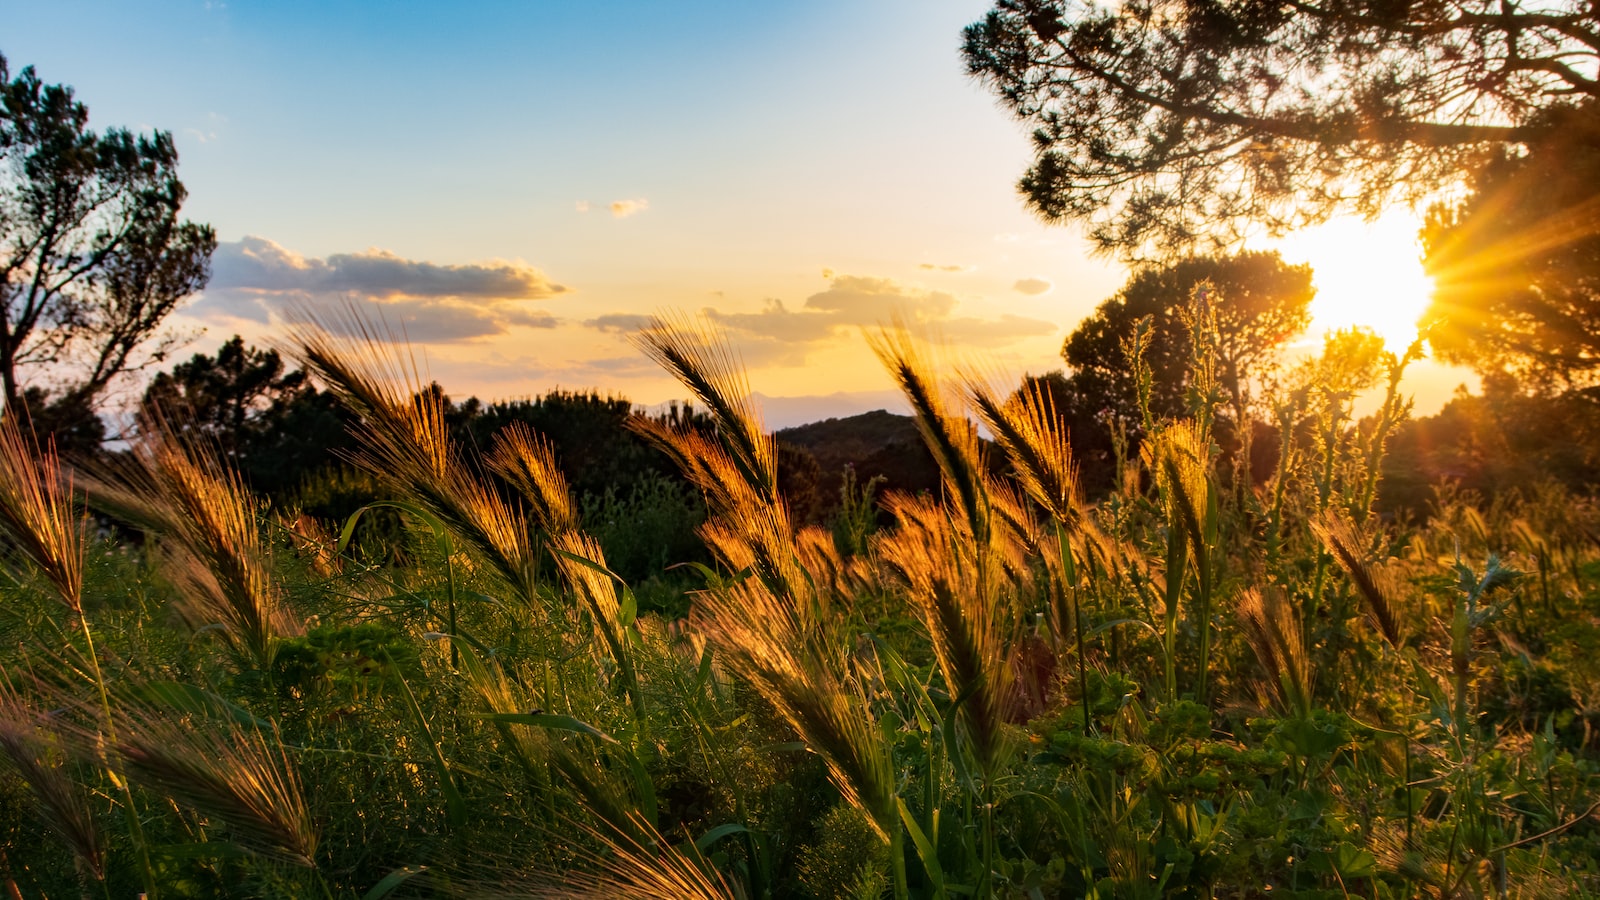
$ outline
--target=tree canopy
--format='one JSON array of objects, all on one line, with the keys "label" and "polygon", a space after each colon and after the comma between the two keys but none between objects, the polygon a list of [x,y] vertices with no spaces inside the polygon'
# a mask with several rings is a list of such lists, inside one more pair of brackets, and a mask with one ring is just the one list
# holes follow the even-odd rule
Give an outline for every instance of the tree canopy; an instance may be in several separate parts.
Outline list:
[{"label": "tree canopy", "polygon": [[1286,264],[1277,253],[1248,251],[1237,254],[1191,257],[1161,267],[1148,266],[1137,270],[1119,292],[1105,301],[1066,340],[1061,353],[1071,371],[1071,389],[1109,415],[1131,424],[1141,420],[1134,374],[1123,349],[1140,319],[1151,318],[1150,344],[1143,354],[1152,374],[1151,407],[1156,417],[1180,417],[1185,411],[1190,356],[1189,332],[1182,316],[1196,287],[1208,285],[1217,322],[1217,378],[1237,406],[1244,404],[1249,380],[1268,366],[1286,341],[1303,331],[1309,322],[1309,304],[1314,294],[1310,266]]},{"label": "tree canopy", "polygon": [[88,111],[67,86],[43,84],[30,66],[11,79],[5,59],[0,56],[0,390],[8,413],[26,408],[43,431],[55,428],[38,420],[69,411],[80,419],[119,374],[163,357],[172,343],[159,337],[162,324],[179,303],[206,284],[215,237],[212,228],[177,218],[186,193],[176,174],[178,156],[170,132],[139,135],[119,128],[97,134],[87,128]]},{"label": "tree canopy", "polygon": [[1431,209],[1423,234],[1425,264],[1435,279],[1436,291],[1428,314],[1431,344],[1439,355],[1489,373],[1504,369],[1521,374],[1524,385],[1545,389],[1589,386],[1600,373],[1600,109],[1591,103],[1547,113],[1548,130],[1523,151],[1494,152],[1472,177],[1472,192],[1462,202]]},{"label": "tree canopy", "polygon": [[1433,0],[1397,3],[1392,0],[1135,0],[1106,4],[1076,0],[998,0],[994,9],[964,32],[964,59],[970,73],[988,83],[1014,115],[1033,125],[1036,159],[1019,184],[1032,208],[1048,220],[1085,220],[1099,249],[1129,257],[1180,254],[1233,243],[1252,222],[1281,231],[1318,221],[1341,208],[1372,214],[1393,201],[1418,202],[1462,176],[1487,148],[1521,144],[1547,131],[1552,124],[1541,112],[1599,94],[1600,22],[1589,0]]}]

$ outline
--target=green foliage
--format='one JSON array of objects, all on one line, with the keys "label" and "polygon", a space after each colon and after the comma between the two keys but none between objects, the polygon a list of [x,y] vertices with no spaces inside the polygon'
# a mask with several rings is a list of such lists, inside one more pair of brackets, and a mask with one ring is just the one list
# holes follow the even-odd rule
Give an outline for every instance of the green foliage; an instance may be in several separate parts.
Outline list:
[{"label": "green foliage", "polygon": [[823,900],[846,898],[853,900],[876,900],[890,889],[885,874],[889,868],[886,853],[887,847],[872,833],[870,825],[860,812],[850,807],[840,806],[827,813],[817,824],[817,836],[814,842],[802,848],[797,866],[797,874],[805,896]]},{"label": "green foliage", "polygon": [[640,595],[642,609],[680,615],[687,610],[682,601],[687,578],[672,568],[694,562],[709,563],[703,543],[696,537],[696,529],[707,516],[703,501],[681,482],[655,474],[636,481],[628,489],[610,485],[599,495],[586,495],[582,502],[582,518],[586,528],[603,546],[609,568]]},{"label": "green foliage", "polygon": [[[1437,485],[1447,482],[1480,498],[1484,503],[1509,502],[1513,492],[1532,509],[1546,504],[1536,502],[1535,493],[1546,490],[1588,496],[1600,485],[1600,405],[1581,395],[1545,396],[1527,394],[1515,379],[1505,375],[1486,376],[1480,394],[1460,393],[1434,415],[1405,421],[1396,431],[1392,449],[1384,464],[1385,492],[1379,503],[1389,512],[1407,511],[1414,516],[1425,516]],[[1538,530],[1547,535],[1566,530],[1555,520],[1540,522]]]},{"label": "green foliage", "polygon": [[877,514],[875,496],[877,490],[884,480],[881,476],[874,476],[859,484],[854,467],[847,466],[843,473],[840,489],[839,507],[831,524],[831,529],[836,547],[842,554],[853,556],[866,553],[869,548],[869,539],[876,530]]},{"label": "green foliage", "polygon": [[[1392,391],[1377,416],[1358,422],[1349,409],[1354,388],[1396,379],[1404,364],[1361,334],[1339,336],[1269,399],[1284,434],[1276,468],[1260,486],[1229,484],[1215,434],[1211,320],[1195,312],[1189,396],[1179,418],[1151,415],[1151,436],[1108,498],[1091,505],[1076,488],[1071,447],[1040,393],[1016,397],[965,386],[998,440],[981,444],[903,339],[882,346],[917,398],[947,496],[851,486],[836,534],[795,521],[768,468],[785,457],[751,431],[689,420],[649,431],[687,471],[691,484],[654,474],[579,500],[536,439],[519,430],[491,438],[497,481],[445,429],[408,431],[460,409],[438,394],[371,391],[362,422],[373,444],[395,439],[393,465],[436,465],[412,479],[360,458],[348,484],[309,480],[305,507],[371,494],[356,528],[209,495],[246,516],[235,556],[269,566],[277,611],[261,652],[236,653],[227,608],[195,601],[234,572],[227,557],[182,555],[200,536],[160,490],[105,501],[147,529],[137,546],[101,534],[82,553],[81,616],[43,515],[11,514],[0,599],[0,873],[24,895],[361,896],[986,897],[1431,896],[1600,894],[1594,799],[1600,786],[1600,569],[1592,504],[1549,485],[1484,504],[1441,490],[1426,520],[1396,524],[1374,514],[1376,475],[1405,402]],[[0,467],[0,487],[44,473],[24,452]],[[714,393],[733,380],[716,371],[696,380],[728,417],[743,414]],[[359,364],[345,361],[332,390],[346,398],[362,385]],[[690,376],[716,360],[684,355]]]}]

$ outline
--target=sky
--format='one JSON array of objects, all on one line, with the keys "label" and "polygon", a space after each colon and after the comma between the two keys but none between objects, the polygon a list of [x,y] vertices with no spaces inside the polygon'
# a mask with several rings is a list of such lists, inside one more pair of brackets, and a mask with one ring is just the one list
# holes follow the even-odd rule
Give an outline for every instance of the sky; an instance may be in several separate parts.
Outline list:
[{"label": "sky", "polygon": [[[1024,207],[1014,185],[1031,158],[1027,130],[961,69],[959,33],[989,7],[969,0],[816,0],[800,3],[531,2],[383,3],[217,0],[58,1],[0,6],[0,49],[14,71],[33,64],[44,82],[72,84],[95,126],[171,130],[180,152],[188,218],[212,224],[219,238],[210,285],[174,322],[207,354],[236,332],[259,344],[282,340],[288,325],[354,307],[383,318],[451,395],[502,399],[592,387],[653,405],[684,393],[628,342],[646,315],[699,316],[723,329],[738,350],[774,427],[893,405],[891,387],[862,334],[896,316],[949,349],[946,355],[1010,378],[1059,368],[1061,340],[1127,277],[1120,264],[1095,257],[1076,229],[1039,223]],[[1264,244],[1317,267],[1314,332],[1350,324],[1372,324],[1397,341],[1426,301],[1412,219],[1403,210],[1375,224],[1347,221]],[[1420,412],[1435,410],[1469,374],[1427,362],[1408,381]]]}]

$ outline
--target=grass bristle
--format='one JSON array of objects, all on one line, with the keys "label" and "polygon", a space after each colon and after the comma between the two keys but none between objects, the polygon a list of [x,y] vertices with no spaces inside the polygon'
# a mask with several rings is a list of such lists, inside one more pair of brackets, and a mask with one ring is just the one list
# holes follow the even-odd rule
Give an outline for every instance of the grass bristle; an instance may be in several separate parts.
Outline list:
[{"label": "grass bristle", "polygon": [[1085,505],[1081,495],[1077,469],[1064,423],[1055,408],[1053,397],[1042,384],[1034,383],[1006,401],[999,401],[987,386],[975,378],[968,378],[968,395],[975,409],[1001,446],[1027,492],[1059,522],[1070,527],[1076,526],[1085,516]]},{"label": "grass bristle", "polygon": [[774,503],[778,495],[776,444],[763,428],[742,367],[726,339],[711,322],[694,323],[682,318],[652,317],[648,326],[632,339],[642,352],[678,378],[709,410],[743,480],[764,499]]},{"label": "grass bristle", "polygon": [[1364,600],[1369,619],[1391,646],[1399,647],[1403,640],[1390,586],[1383,572],[1373,567],[1366,561],[1360,536],[1354,525],[1346,517],[1330,512],[1313,523],[1313,530],[1337,563],[1347,574]]},{"label": "grass bristle", "polygon": [[[383,482],[442,521],[475,554],[490,565],[530,608],[537,600],[538,553],[523,514],[504,500],[456,451],[446,423],[444,397],[437,390],[422,387],[413,362],[386,343],[377,327],[358,319],[339,327],[357,337],[339,340],[326,328],[302,328],[296,334],[295,354],[362,418],[357,430],[363,447],[352,459]],[[512,457],[519,449],[533,450],[531,436],[524,443],[509,444],[506,453]],[[511,459],[512,466],[530,461]]]},{"label": "grass bristle", "polygon": [[578,514],[564,476],[557,465],[550,444],[524,423],[514,422],[497,434],[488,458],[489,467],[517,489],[531,508],[538,523],[548,534],[558,534],[578,528]]},{"label": "grass bristle", "polygon": [[285,604],[274,572],[272,554],[261,538],[257,502],[235,472],[221,464],[213,451],[203,445],[183,443],[164,430],[146,430],[132,446],[127,464],[83,483],[93,503],[158,531],[171,576],[181,585],[180,610],[194,628],[221,625],[233,646],[264,668],[270,661],[275,640],[300,633],[304,626]]},{"label": "grass bristle", "polygon": [[47,717],[30,707],[16,691],[5,673],[0,673],[0,747],[32,794],[40,817],[68,846],[82,865],[99,881],[105,877],[104,840],[93,817],[90,792],[70,775],[66,755],[57,745],[59,740],[46,725]]},{"label": "grass bristle", "polygon": [[929,367],[910,335],[902,328],[880,330],[870,341],[872,347],[911,406],[924,441],[940,468],[947,490],[955,498],[972,534],[980,544],[987,544],[990,528],[988,503],[981,446],[976,430],[967,419],[950,416]]},{"label": "grass bristle", "polygon": [[[983,590],[984,580],[975,576],[976,556],[963,548],[971,544],[951,528],[950,518],[924,515],[904,520],[900,529],[876,543],[876,553],[905,579],[920,620],[930,637],[939,667],[952,697],[964,697],[961,714],[979,758],[985,767],[996,766],[1010,746],[1003,725],[1012,714],[1014,672],[1008,661],[1007,621],[996,592]],[[901,503],[896,506],[912,512],[917,506]]]},{"label": "grass bristle", "polygon": [[1298,616],[1280,590],[1249,588],[1239,596],[1237,610],[1245,635],[1261,664],[1274,698],[1285,712],[1303,716],[1310,712],[1312,700],[1312,672],[1305,646]]},{"label": "grass bristle", "polygon": [[578,824],[572,826],[600,845],[602,851],[579,854],[585,869],[564,871],[556,875],[531,875],[524,884],[471,883],[470,895],[491,900],[612,900],[736,900],[739,896],[691,842],[676,847],[640,817],[636,817],[630,832],[642,835],[636,838],[619,832],[603,832]]},{"label": "grass bristle", "polygon": [[807,628],[792,608],[756,579],[746,579],[738,584],[700,595],[693,610],[694,624],[705,633],[722,655],[723,664],[746,679],[811,748],[826,762],[832,781],[846,801],[862,809],[885,840],[899,827],[895,799],[895,773],[888,746],[881,741],[858,677],[848,670],[842,653]]},{"label": "grass bristle", "polygon": [[18,417],[8,415],[0,423],[0,527],[13,544],[52,585],[59,600],[75,617],[82,613],[82,586],[86,520],[73,501],[70,486],[64,481],[55,451],[40,449],[19,430]]},{"label": "grass bristle", "polygon": [[300,866],[313,866],[319,837],[293,764],[274,735],[232,722],[198,721],[143,707],[136,703],[123,703],[117,723],[116,740],[111,749],[111,764],[132,780],[202,814],[222,820],[235,843],[255,855]]}]

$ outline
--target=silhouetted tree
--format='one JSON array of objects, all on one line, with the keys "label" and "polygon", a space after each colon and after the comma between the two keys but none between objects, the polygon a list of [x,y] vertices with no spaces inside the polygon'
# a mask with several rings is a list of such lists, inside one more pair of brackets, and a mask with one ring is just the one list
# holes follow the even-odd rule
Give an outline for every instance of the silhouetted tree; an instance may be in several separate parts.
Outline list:
[{"label": "silhouetted tree", "polygon": [[1285,3],[1256,0],[1135,0],[1101,4],[1082,0],[999,0],[988,16],[965,30],[964,58],[970,73],[986,81],[1016,116],[1034,126],[1035,161],[1019,184],[1032,208],[1050,220],[1085,220],[1099,249],[1132,257],[1182,254],[1231,244],[1251,222],[1287,230],[1344,208],[1371,214],[1396,199],[1417,202],[1465,173],[1483,148],[1532,140],[1552,126],[1539,113],[1570,98],[1600,97],[1600,23],[1589,0],[1510,4],[1495,0],[1440,0],[1428,3],[1325,0]]},{"label": "silhouetted tree", "polygon": [[1480,396],[1461,392],[1434,415],[1408,420],[1396,429],[1387,453],[1379,502],[1386,511],[1405,510],[1418,517],[1425,515],[1436,486],[1447,481],[1489,499],[1513,489],[1526,490],[1549,480],[1582,495],[1600,489],[1600,406],[1573,395],[1551,396],[1529,395],[1512,376],[1503,373],[1486,376]]},{"label": "silhouetted tree", "polygon": [[826,496],[822,488],[822,471],[818,460],[807,448],[781,440],[777,442],[779,490],[786,503],[792,520],[796,525],[821,524],[824,511],[834,499]]},{"label": "silhouetted tree", "polygon": [[1141,268],[1067,338],[1061,354],[1071,370],[1065,390],[1070,399],[1062,410],[1080,418],[1092,413],[1109,428],[1123,427],[1136,431],[1141,420],[1136,383],[1124,346],[1140,320],[1149,316],[1153,327],[1145,358],[1153,373],[1151,412],[1159,418],[1185,414],[1191,353],[1189,331],[1182,318],[1196,288],[1207,283],[1218,326],[1217,376],[1232,400],[1236,420],[1244,409],[1252,377],[1271,366],[1287,341],[1304,330],[1309,321],[1309,304],[1314,294],[1310,266],[1286,264],[1277,253],[1245,252],[1230,256],[1190,257],[1166,266]]},{"label": "silhouetted tree", "polygon": [[[858,488],[875,479],[882,479],[876,490],[879,495],[892,491],[911,493],[938,492],[942,483],[942,475],[913,418],[878,410],[844,418],[833,418],[780,430],[776,435],[782,448],[785,444],[804,449],[815,461],[818,473],[815,491],[819,496],[818,516],[825,519],[838,509],[845,470],[849,468]],[[783,472],[784,460],[780,459],[780,477]]]},{"label": "silhouetted tree", "polygon": [[280,501],[323,468],[341,465],[341,454],[356,446],[347,428],[352,418],[331,394],[316,389],[301,370],[289,371],[277,351],[254,348],[235,336],[221,346],[214,357],[198,353],[169,371],[159,372],[147,387],[140,407],[146,424],[171,429],[182,435],[205,441],[218,450],[257,491]]},{"label": "silhouetted tree", "polygon": [[288,373],[277,351],[246,347],[241,337],[235,336],[221,346],[214,357],[199,353],[167,372],[159,372],[147,387],[142,405],[147,416],[158,417],[180,432],[199,432],[229,459],[236,456],[248,425],[253,424],[265,407],[280,396],[304,386],[305,376],[301,370]]},{"label": "silhouetted tree", "polygon": [[1441,357],[1489,372],[1505,369],[1519,372],[1523,386],[1545,389],[1591,385],[1600,371],[1600,110],[1593,101],[1553,110],[1541,119],[1549,128],[1522,152],[1503,150],[1492,153],[1471,181],[1472,193],[1461,203],[1431,209],[1423,235],[1427,265],[1437,289],[1426,318],[1431,321],[1430,343]]},{"label": "silhouetted tree", "polygon": [[[455,407],[452,421],[458,438],[464,445],[487,450],[495,434],[514,421],[524,422],[553,443],[558,464],[575,493],[601,495],[609,486],[626,494],[633,484],[655,475],[677,480],[682,477],[671,461],[628,428],[629,417],[643,412],[622,396],[557,389],[535,398],[484,404],[472,397]],[[680,407],[669,413],[710,427],[690,410]]]},{"label": "silhouetted tree", "polygon": [[179,302],[205,285],[216,237],[210,227],[177,219],[186,192],[176,175],[177,155],[170,132],[139,135],[117,128],[98,135],[87,129],[88,111],[67,86],[42,84],[30,66],[11,79],[4,57],[0,57],[0,396],[9,412],[29,411],[42,430],[83,432],[99,397],[119,374],[163,358],[173,344],[157,336],[161,325]]}]

